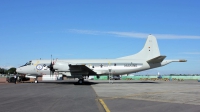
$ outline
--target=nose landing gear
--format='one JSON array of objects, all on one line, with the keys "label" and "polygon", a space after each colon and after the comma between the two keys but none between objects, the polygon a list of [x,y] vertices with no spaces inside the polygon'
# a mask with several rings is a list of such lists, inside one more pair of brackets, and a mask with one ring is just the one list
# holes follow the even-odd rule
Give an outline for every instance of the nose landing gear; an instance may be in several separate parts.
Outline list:
[{"label": "nose landing gear", "polygon": [[38,77],[36,77],[34,83],[38,83]]}]

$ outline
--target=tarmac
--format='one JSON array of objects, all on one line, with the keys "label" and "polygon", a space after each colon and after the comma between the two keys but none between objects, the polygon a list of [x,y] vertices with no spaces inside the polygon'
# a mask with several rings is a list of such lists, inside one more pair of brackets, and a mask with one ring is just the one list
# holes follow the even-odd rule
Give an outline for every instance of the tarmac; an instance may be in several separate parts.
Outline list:
[{"label": "tarmac", "polygon": [[62,112],[66,111],[71,112],[76,112],[80,111],[85,112],[110,112],[140,112],[146,111],[161,112],[159,111],[168,112],[200,112],[200,83],[195,80],[175,81],[138,81],[134,80],[126,81],[127,80],[114,81],[114,83],[108,83],[108,81],[102,81],[90,80],[86,81],[84,85],[78,85],[76,80],[68,80],[66,81],[43,81],[37,84],[33,83],[20,83],[16,84],[12,83],[0,83],[0,111],[13,112],[39,112]]}]

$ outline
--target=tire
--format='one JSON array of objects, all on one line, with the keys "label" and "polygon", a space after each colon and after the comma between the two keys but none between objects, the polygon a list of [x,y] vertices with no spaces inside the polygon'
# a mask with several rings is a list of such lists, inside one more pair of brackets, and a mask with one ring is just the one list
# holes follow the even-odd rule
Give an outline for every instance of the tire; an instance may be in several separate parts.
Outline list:
[{"label": "tire", "polygon": [[84,80],[83,79],[79,79],[78,83],[81,84],[83,84]]}]

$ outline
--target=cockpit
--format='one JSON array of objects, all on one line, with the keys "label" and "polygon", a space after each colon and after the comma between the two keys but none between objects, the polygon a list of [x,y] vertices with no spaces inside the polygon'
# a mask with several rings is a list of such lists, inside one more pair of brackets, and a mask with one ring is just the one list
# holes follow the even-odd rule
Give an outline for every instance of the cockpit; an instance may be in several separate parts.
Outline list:
[{"label": "cockpit", "polygon": [[29,65],[33,64],[32,63],[32,61],[27,62],[24,66],[23,64],[21,67]]}]

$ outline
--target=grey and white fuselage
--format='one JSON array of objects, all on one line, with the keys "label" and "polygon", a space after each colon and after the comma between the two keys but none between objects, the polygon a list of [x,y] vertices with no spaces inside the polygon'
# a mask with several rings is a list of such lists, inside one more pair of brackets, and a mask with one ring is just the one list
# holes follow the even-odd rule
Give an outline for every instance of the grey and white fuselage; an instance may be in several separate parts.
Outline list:
[{"label": "grey and white fuselage", "polygon": [[[115,59],[78,59],[62,60],[58,60],[58,59],[53,61],[53,68],[57,74],[58,73],[64,75],[68,77],[73,77],[78,78],[82,76],[99,75],[110,75],[108,74],[116,75],[120,75],[133,73],[142,71],[154,68],[163,66],[172,62],[186,62],[186,60],[164,60],[166,56],[160,55],[160,53],[156,38],[152,35],[149,35],[143,49],[139,52],[137,54],[123,57]],[[50,66],[51,60],[33,60],[22,66],[16,69],[18,73],[34,75],[37,76],[46,75],[50,74],[50,68],[46,66]]]}]

